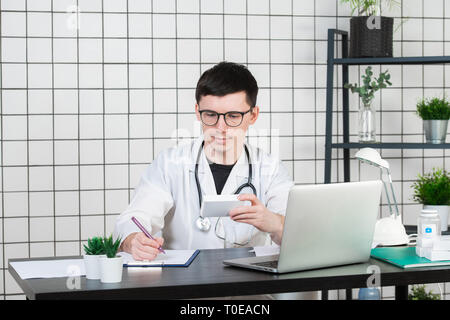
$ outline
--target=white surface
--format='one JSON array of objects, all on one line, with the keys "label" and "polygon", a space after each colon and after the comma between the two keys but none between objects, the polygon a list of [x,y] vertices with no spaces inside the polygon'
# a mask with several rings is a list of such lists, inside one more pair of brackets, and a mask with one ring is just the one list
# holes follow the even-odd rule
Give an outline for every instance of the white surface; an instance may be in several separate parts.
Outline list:
[{"label": "white surface", "polygon": [[251,252],[255,252],[256,257],[261,256],[267,256],[272,255],[279,254],[280,250],[280,247],[278,246],[257,246],[253,248],[254,250],[249,251]]},{"label": "white surface", "polygon": [[95,280],[96,279],[100,279],[101,275],[100,268],[100,263],[99,259],[102,257],[106,257],[106,255],[84,255],[84,261],[86,278],[89,279]]},{"label": "white surface", "polygon": [[434,241],[433,244],[433,250],[446,251],[450,251],[450,236],[441,236],[440,239]]},{"label": "white surface", "polygon": [[431,260],[432,261],[439,261],[446,260],[444,261],[450,260],[450,251],[439,251],[433,250],[430,248],[422,248],[423,250],[423,256],[427,259]]},{"label": "white surface", "polygon": [[392,214],[391,216],[380,219],[376,222],[373,242],[379,245],[388,246],[400,245],[404,245],[408,243],[409,239],[406,233],[405,229],[403,225],[401,216],[396,218]]},{"label": "white surface", "polygon": [[114,258],[103,257],[99,259],[100,265],[100,277],[101,275],[100,281],[103,283],[116,283],[121,282],[122,278],[123,264],[123,256],[118,256]]},{"label": "white surface", "polygon": [[124,252],[120,252],[119,255],[123,257],[123,264],[127,264],[128,267],[137,266],[153,266],[176,265],[183,265],[189,260],[196,250],[165,250],[165,254],[161,253],[157,255],[155,259],[151,261],[135,261],[130,254]]},{"label": "white surface", "polygon": [[33,261],[11,262],[11,265],[22,279],[43,278],[70,277],[71,276],[85,276],[85,268],[83,259],[64,259],[62,260],[51,260]]}]

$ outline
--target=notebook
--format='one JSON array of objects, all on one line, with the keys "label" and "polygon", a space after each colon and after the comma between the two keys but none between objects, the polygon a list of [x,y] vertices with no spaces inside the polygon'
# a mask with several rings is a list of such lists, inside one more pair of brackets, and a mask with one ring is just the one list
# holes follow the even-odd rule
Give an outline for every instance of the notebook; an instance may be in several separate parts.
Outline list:
[{"label": "notebook", "polygon": [[450,265],[450,260],[433,261],[416,255],[416,247],[379,247],[371,250],[371,257],[390,263],[398,267],[403,268],[425,267]]},{"label": "notebook", "polygon": [[199,253],[201,250],[165,250],[166,254],[158,254],[154,260],[150,261],[138,261],[134,260],[131,254],[124,252],[120,252],[119,255],[123,257],[123,266],[126,267],[188,267]]}]

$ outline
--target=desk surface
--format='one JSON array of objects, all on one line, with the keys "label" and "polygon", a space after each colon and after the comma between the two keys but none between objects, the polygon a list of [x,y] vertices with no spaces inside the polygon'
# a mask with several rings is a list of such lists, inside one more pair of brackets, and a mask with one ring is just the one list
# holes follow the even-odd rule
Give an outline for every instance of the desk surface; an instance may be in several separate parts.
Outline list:
[{"label": "desk surface", "polygon": [[[353,288],[365,287],[369,275],[367,270],[370,265],[377,265],[381,272],[381,286],[404,286],[410,284],[445,282],[450,282],[450,267],[435,267],[402,269],[375,259],[371,259],[366,263],[283,274],[279,275],[227,266],[221,262],[226,259],[251,256],[255,253],[249,253],[249,248],[202,250],[196,258],[188,268],[124,268],[122,282],[114,284],[105,284],[97,280],[87,280],[84,276],[80,278],[80,289],[68,289],[67,284],[67,278],[37,279],[22,280],[9,264],[9,270],[12,275],[29,299],[164,299],[193,298],[274,293]],[[13,259],[9,261],[43,260],[41,257],[34,259]]]}]

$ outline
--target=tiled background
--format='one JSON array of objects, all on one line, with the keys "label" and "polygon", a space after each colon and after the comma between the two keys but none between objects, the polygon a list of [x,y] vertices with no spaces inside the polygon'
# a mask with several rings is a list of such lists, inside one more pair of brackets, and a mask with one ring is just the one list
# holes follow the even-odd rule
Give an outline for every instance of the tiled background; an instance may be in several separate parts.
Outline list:
[{"label": "tiled background", "polygon": [[[111,233],[115,218],[127,205],[141,173],[159,151],[184,139],[194,138],[200,132],[194,113],[194,92],[197,80],[203,71],[223,60],[243,63],[254,73],[260,87],[258,102],[261,108],[260,118],[250,132],[250,141],[281,157],[297,183],[322,183],[324,167],[326,40],[328,28],[349,29],[349,7],[335,0],[20,0],[1,0],[0,53],[1,68],[0,211],[0,298],[13,299],[24,297],[7,270],[7,260],[13,258],[70,255],[81,255],[83,242],[89,237]],[[376,71],[389,69],[394,84],[376,97],[379,141],[423,142],[421,121],[414,113],[418,98],[444,94],[450,80],[448,65],[426,66],[375,66]],[[394,34],[394,56],[449,55],[450,5],[443,0],[417,0],[404,0],[387,15],[394,16],[398,26],[401,17],[408,17]],[[442,150],[381,150],[391,165],[397,198],[400,202],[405,224],[414,224],[421,206],[412,202],[410,185],[417,175],[437,166],[449,168],[447,152]],[[352,180],[363,180],[380,177],[378,171],[352,159]],[[351,140],[356,141],[355,129],[358,98],[351,94]],[[342,162],[333,161],[332,181],[343,181]],[[356,83],[363,68],[350,67],[350,80]],[[384,298],[393,297],[393,288],[383,288]],[[336,120],[334,130],[338,140],[342,126]],[[341,109],[340,92],[334,96],[336,108]],[[340,85],[340,68],[336,67],[336,86]],[[334,152],[334,157],[342,157],[342,152]],[[381,214],[388,212],[385,204]]]}]

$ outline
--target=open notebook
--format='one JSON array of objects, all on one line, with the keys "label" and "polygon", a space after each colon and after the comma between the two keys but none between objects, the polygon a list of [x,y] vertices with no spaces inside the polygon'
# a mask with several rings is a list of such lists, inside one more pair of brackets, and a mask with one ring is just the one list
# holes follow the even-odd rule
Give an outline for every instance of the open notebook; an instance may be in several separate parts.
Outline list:
[{"label": "open notebook", "polygon": [[123,265],[126,267],[188,267],[198,254],[201,251],[197,250],[165,250],[165,254],[160,253],[154,260],[150,261],[136,261],[132,258],[131,254],[124,252],[120,252],[119,255],[123,257]]}]

